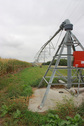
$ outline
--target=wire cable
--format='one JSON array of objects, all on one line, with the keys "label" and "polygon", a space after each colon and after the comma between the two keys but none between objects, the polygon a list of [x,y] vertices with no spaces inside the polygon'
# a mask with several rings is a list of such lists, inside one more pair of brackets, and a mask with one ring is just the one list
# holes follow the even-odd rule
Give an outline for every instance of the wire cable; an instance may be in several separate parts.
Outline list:
[{"label": "wire cable", "polygon": [[57,46],[59,41],[62,34],[62,31],[61,31],[58,38],[57,42],[55,46],[55,50]]},{"label": "wire cable", "polygon": [[75,23],[75,26],[84,16],[84,14],[82,14],[77,20]]}]

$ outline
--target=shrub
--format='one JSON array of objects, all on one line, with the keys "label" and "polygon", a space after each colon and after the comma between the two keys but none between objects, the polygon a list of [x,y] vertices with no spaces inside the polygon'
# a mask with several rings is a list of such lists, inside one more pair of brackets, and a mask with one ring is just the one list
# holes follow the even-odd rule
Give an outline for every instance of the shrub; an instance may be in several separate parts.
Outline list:
[{"label": "shrub", "polygon": [[70,115],[73,116],[76,114],[76,111],[73,100],[72,98],[64,97],[63,100],[62,104],[61,102],[57,102],[56,109],[57,112],[61,118],[65,118],[65,117]]},{"label": "shrub", "polygon": [[[60,59],[59,66],[67,66],[67,60],[65,59]],[[44,65],[49,65],[51,61],[48,61],[48,62],[41,64]],[[56,61],[55,59],[52,63],[52,65],[55,65]]]},{"label": "shrub", "polygon": [[58,117],[60,116],[57,115],[49,114],[48,117],[47,124],[41,126],[81,126],[84,121],[80,116],[79,114],[75,115],[74,118],[68,117],[65,118],[68,120],[64,120]]}]

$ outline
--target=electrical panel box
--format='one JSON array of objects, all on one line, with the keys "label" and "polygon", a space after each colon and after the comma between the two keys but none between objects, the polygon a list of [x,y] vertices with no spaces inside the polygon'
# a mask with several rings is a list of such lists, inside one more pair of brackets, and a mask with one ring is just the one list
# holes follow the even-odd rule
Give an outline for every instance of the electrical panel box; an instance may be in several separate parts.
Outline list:
[{"label": "electrical panel box", "polygon": [[74,59],[73,64],[74,67],[84,67],[84,51],[74,51],[73,54]]}]

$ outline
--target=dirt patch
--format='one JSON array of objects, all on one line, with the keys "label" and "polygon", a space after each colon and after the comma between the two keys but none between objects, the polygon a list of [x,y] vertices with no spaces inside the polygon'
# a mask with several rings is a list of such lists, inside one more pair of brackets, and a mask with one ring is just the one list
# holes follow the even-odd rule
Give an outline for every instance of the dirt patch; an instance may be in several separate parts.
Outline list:
[{"label": "dirt patch", "polygon": [[84,98],[84,93],[79,94],[77,97],[73,96],[67,91],[64,89],[58,89],[54,88],[50,89],[48,94],[47,97],[47,98],[44,105],[42,109],[38,109],[39,104],[40,105],[43,98],[44,94],[46,90],[46,88],[39,88],[41,89],[36,89],[32,90],[34,91],[34,93],[32,97],[30,97],[29,102],[28,109],[34,112],[44,112],[49,109],[56,109],[56,103],[59,102],[63,102],[64,97],[69,98],[69,99],[72,98],[76,106],[78,106],[83,102]]}]

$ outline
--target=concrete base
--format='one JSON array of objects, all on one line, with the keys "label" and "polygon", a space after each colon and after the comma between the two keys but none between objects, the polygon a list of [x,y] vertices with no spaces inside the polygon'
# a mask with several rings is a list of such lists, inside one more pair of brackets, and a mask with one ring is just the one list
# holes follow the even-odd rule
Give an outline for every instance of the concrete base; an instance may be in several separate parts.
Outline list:
[{"label": "concrete base", "polygon": [[[39,88],[41,89],[36,89],[34,90],[34,94],[30,97],[29,102],[28,109],[34,112],[44,112],[48,110],[49,109],[53,109],[51,110],[56,109],[56,106],[57,102],[63,102],[63,98],[65,97],[69,99],[69,98],[73,98],[73,100],[76,106],[79,106],[84,100],[84,92],[78,95],[78,97],[76,97],[72,96],[69,92],[64,89],[55,89],[57,88],[50,89],[46,100],[44,106],[41,108],[39,108],[40,105],[43,97],[46,90],[46,88]],[[71,90],[74,88],[69,89]]]}]

